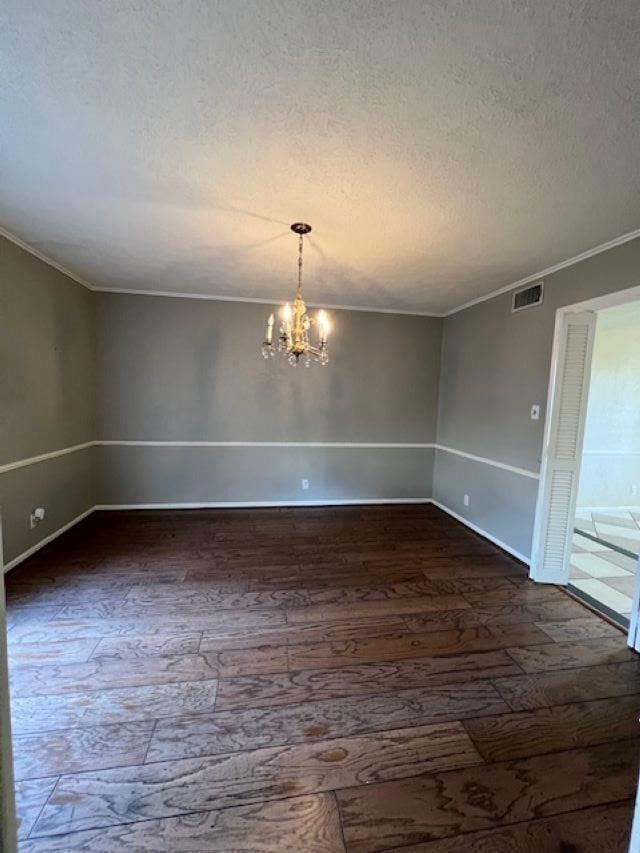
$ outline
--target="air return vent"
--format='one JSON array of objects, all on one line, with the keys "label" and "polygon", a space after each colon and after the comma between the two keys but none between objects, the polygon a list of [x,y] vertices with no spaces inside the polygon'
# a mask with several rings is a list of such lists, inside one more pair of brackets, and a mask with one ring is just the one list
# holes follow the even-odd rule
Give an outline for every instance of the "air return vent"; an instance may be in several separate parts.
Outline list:
[{"label": "air return vent", "polygon": [[512,298],[512,312],[515,312],[542,304],[544,281],[539,281],[532,285],[514,292]]}]

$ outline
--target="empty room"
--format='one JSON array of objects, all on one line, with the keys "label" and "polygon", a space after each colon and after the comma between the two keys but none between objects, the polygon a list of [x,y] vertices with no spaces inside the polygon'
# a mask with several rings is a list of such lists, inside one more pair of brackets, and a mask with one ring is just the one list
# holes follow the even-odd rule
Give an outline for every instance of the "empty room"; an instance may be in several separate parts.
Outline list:
[{"label": "empty room", "polygon": [[0,853],[639,853],[638,781],[640,688],[640,6],[632,0],[55,0],[6,0],[0,9],[0,588]]}]

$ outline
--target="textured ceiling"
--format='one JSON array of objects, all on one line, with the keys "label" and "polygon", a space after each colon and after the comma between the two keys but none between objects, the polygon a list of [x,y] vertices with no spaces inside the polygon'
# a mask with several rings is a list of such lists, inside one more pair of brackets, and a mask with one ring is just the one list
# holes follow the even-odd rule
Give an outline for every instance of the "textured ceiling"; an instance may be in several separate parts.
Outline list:
[{"label": "textured ceiling", "polygon": [[0,225],[95,286],[280,299],[290,297],[295,275],[295,239],[288,231],[289,222],[303,218],[314,226],[307,253],[306,292],[309,301],[440,313],[640,227],[640,4],[635,0],[444,0],[437,2],[406,0],[106,0],[4,0],[0,17]]}]

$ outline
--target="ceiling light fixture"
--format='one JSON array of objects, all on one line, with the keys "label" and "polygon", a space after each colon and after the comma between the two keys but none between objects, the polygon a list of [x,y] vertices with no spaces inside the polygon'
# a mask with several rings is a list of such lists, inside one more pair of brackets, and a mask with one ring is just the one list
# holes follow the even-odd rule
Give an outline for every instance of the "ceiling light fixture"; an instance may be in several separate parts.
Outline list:
[{"label": "ceiling light fixture", "polygon": [[[306,367],[310,366],[312,360],[324,365],[328,362],[327,338],[330,328],[330,322],[326,312],[322,310],[313,318],[308,315],[302,294],[303,236],[311,232],[311,226],[305,223],[295,223],[291,225],[291,230],[298,235],[298,281],[296,295],[292,306],[287,302],[280,311],[281,322],[277,347],[273,344],[273,329],[275,318],[273,313],[268,317],[265,339],[262,346],[262,353],[266,360],[278,353],[286,355],[290,364],[297,366],[301,358]],[[317,328],[318,345],[312,345],[308,336],[313,325]]]}]

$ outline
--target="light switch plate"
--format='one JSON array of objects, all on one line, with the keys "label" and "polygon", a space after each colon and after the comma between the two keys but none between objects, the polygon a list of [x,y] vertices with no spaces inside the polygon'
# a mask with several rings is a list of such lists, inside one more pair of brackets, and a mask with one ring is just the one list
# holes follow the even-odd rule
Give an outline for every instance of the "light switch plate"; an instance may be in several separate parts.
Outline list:
[{"label": "light switch plate", "polygon": [[539,420],[540,414],[540,405],[538,404],[532,404],[531,409],[530,416],[532,420]]}]

